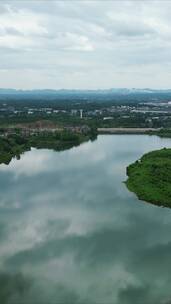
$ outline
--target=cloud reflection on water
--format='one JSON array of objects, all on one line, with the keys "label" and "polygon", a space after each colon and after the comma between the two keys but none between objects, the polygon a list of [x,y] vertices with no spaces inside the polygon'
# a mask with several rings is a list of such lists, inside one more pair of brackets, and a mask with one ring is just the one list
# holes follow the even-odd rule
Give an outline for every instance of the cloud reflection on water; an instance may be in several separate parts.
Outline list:
[{"label": "cloud reflection on water", "polygon": [[[144,303],[164,303],[170,299],[170,276],[171,268],[170,263],[171,241],[170,233],[171,229],[171,210],[157,207],[138,201],[134,194],[130,193],[122,182],[125,178],[125,169],[126,165],[136,159],[142,154],[147,151],[170,145],[170,141],[148,136],[99,136],[98,141],[85,143],[79,147],[59,153],[47,150],[33,150],[22,155],[21,160],[14,160],[7,166],[0,166],[0,181],[3,185],[0,191],[0,225],[1,229],[0,238],[0,264],[2,276],[6,276],[5,282],[9,282],[9,291],[5,289],[4,284],[0,290],[0,298],[2,298],[4,288],[5,296],[2,302],[12,304],[16,298],[19,303],[49,303],[90,304],[94,303],[141,304],[143,299]],[[14,285],[13,281],[19,273],[19,283]],[[20,281],[26,282],[22,288]]]}]

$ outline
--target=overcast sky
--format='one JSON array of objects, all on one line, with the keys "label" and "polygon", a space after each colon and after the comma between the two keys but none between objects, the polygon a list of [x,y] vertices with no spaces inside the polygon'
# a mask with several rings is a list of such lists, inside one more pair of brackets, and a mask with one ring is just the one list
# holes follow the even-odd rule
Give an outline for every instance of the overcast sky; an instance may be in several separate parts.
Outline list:
[{"label": "overcast sky", "polygon": [[0,87],[25,88],[29,89],[40,88],[72,88],[87,89],[121,87],[132,87],[171,88],[171,1],[143,1],[139,0],[129,1],[111,1],[101,0],[97,1],[73,0],[54,1],[50,0],[9,1],[1,0],[0,5]]}]

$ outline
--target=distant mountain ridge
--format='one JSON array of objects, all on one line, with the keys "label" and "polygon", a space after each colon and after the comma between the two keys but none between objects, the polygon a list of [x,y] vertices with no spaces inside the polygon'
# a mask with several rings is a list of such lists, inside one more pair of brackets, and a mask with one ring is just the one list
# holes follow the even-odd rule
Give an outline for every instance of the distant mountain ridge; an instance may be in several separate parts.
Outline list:
[{"label": "distant mountain ridge", "polygon": [[13,95],[20,94],[43,95],[55,95],[53,94],[60,95],[65,95],[70,94],[68,95],[81,94],[117,94],[121,95],[140,94],[147,94],[166,93],[171,93],[171,89],[154,89],[146,88],[142,89],[134,88],[128,89],[130,88],[121,88],[101,89],[90,90],[70,89],[56,89],[58,90],[52,89],[35,89],[31,90],[13,89],[9,88],[9,89],[4,88],[0,88],[0,94],[3,95]]},{"label": "distant mountain ridge", "polygon": [[108,103],[124,103],[122,104],[145,102],[166,102],[171,101],[171,89],[165,90],[158,90],[146,88],[144,89],[138,89],[134,88],[130,89],[126,88],[117,88],[93,90],[61,89],[58,90],[48,89],[25,90],[9,89],[0,88],[0,103],[9,104],[12,106],[15,104],[24,104],[35,105],[35,103],[40,104],[49,105],[56,105],[62,103],[63,104],[93,103],[104,103],[105,105]]}]

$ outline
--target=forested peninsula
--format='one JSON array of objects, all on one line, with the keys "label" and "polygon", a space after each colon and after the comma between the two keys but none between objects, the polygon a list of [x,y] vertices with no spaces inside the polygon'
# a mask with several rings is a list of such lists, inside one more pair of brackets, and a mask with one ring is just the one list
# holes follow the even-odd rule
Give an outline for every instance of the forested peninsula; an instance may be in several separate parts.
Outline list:
[{"label": "forested peninsula", "polygon": [[171,207],[171,149],[164,149],[159,150],[150,152],[146,154],[139,160],[132,164],[127,167],[127,174],[128,178],[126,182],[128,189],[136,194],[139,199],[145,201],[158,205],[167,207]]}]

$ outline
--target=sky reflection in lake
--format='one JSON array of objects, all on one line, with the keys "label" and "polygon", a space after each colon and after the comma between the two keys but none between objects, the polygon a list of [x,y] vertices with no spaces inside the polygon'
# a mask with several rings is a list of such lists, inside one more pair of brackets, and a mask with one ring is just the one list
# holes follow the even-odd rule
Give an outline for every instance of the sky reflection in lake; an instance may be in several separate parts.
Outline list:
[{"label": "sky reflection in lake", "polygon": [[123,182],[126,178],[125,173],[126,166],[137,159],[144,153],[158,148],[171,146],[171,140],[158,138],[154,136],[119,135],[99,136],[97,141],[85,143],[79,147],[62,152],[56,152],[48,150],[33,150],[22,155],[20,160],[13,160],[8,166],[0,165],[0,299],[0,303],[56,304],[61,303],[76,304],[91,304],[96,303],[115,304],[162,304],[171,303],[171,265],[170,261],[171,249],[171,209],[160,208],[149,204],[138,201],[134,194],[128,191]]}]

